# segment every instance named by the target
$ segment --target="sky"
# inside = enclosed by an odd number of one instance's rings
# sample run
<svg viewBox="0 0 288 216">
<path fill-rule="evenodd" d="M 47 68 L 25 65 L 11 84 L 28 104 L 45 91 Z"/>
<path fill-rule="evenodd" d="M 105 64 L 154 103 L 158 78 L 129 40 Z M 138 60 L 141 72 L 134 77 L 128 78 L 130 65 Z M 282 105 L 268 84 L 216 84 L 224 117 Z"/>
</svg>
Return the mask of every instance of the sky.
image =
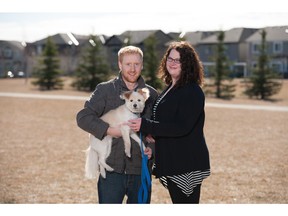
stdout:
<svg viewBox="0 0 288 216">
<path fill-rule="evenodd" d="M 173 32 L 205 31 L 214 30 L 227 30 L 238 27 L 257 28 L 261 28 L 269 26 L 288 26 L 288 1 L 284 0 L 266 0 L 261 3 L 261 1 L 245 0 L 238 1 L 230 0 L 202 0 L 197 2 L 193 0 L 110 0 L 103 1 L 93 0 L 59 0 L 39 1 L 35 2 L 32 0 L 9 0 L 9 3 L 1 3 L 0 14 L 0 40 L 13 40 L 29 42 L 33 42 L 58 33 L 64 33 L 71 32 L 75 34 L 85 35 L 94 34 L 104 34 L 108 36 L 121 33 L 127 30 L 151 30 L 160 29 L 166 33 Z"/>
</svg>

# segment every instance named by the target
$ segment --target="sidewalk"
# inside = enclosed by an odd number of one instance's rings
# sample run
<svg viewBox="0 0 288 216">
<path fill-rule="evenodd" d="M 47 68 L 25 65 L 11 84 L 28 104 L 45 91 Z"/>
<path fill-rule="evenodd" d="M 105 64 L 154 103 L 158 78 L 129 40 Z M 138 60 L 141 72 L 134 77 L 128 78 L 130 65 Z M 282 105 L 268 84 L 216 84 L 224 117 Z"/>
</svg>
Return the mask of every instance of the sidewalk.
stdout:
<svg viewBox="0 0 288 216">
<path fill-rule="evenodd" d="M 288 107 L 286 106 L 269 106 L 259 105 L 239 104 L 218 103 L 210 102 L 206 102 L 206 107 L 221 108 L 239 109 L 254 110 L 276 111 L 283 112 L 288 112 Z M 22 93 L 1 92 L 0 93 L 0 97 L 6 97 L 27 98 L 42 99 L 71 100 L 80 100 L 84 101 L 90 98 L 88 97 L 78 96 L 58 95 L 37 94 L 23 93 Z"/>
</svg>

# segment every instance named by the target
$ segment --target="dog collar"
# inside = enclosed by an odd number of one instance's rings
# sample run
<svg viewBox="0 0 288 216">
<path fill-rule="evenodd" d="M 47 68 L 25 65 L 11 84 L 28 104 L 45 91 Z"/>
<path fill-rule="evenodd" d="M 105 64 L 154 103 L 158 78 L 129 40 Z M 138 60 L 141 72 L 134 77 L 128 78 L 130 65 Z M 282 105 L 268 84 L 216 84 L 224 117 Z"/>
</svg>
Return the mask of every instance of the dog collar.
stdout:
<svg viewBox="0 0 288 216">
<path fill-rule="evenodd" d="M 135 113 L 133 111 L 133 115 L 134 114 L 139 118 L 140 118 L 140 113 Z"/>
</svg>

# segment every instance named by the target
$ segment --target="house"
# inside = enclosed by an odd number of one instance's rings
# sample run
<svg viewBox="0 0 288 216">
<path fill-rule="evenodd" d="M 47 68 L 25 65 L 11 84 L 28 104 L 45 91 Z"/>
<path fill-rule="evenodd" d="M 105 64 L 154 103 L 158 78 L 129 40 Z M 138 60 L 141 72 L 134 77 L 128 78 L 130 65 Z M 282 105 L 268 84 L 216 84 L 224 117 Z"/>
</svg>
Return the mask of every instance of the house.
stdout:
<svg viewBox="0 0 288 216">
<path fill-rule="evenodd" d="M 145 31 L 126 31 L 119 35 L 114 35 L 107 40 L 105 44 L 106 48 L 107 48 L 108 62 L 110 62 L 112 70 L 114 71 L 118 71 L 118 52 L 121 48 L 122 47 L 128 44 L 134 45 L 142 49 L 142 50 L 145 54 L 145 46 L 144 44 L 146 39 L 150 37 L 154 37 L 156 40 L 156 48 L 159 59 L 162 58 L 163 55 L 167 48 L 165 45 L 167 42 L 172 40 L 172 38 L 161 30 L 147 30 Z"/>
<path fill-rule="evenodd" d="M 93 42 L 89 40 L 90 36 L 78 35 L 69 32 L 67 33 L 60 33 L 50 36 L 52 42 L 56 45 L 58 49 L 58 53 L 60 61 L 60 69 L 64 75 L 72 75 L 77 68 L 81 59 L 81 52 L 89 46 L 91 46 Z M 29 64 L 29 71 L 32 71 L 34 67 L 38 64 L 36 56 L 37 57 L 41 56 L 46 44 L 48 37 L 37 41 L 33 43 L 28 47 L 29 59 L 28 58 Z M 102 46 L 105 42 L 108 37 L 101 35 L 98 36 Z"/>
<path fill-rule="evenodd" d="M 246 39 L 257 31 L 259 29 L 249 28 L 234 28 L 224 32 L 224 41 L 223 41 L 225 48 L 225 53 L 227 57 L 228 61 L 232 63 L 231 68 L 232 72 L 235 77 L 240 77 L 247 76 L 247 56 L 249 48 L 247 42 L 246 44 Z M 214 70 L 215 64 L 214 56 L 216 55 L 216 47 L 218 43 L 218 32 L 210 35 L 201 40 L 196 44 L 197 50 L 205 68 L 206 75 L 211 74 L 211 70 Z"/>
<path fill-rule="evenodd" d="M 275 26 L 271 27 L 267 27 L 259 30 L 245 40 L 248 45 L 249 51 L 247 58 L 248 65 L 252 68 L 256 67 L 259 54 L 259 46 L 262 40 L 261 35 L 262 30 L 265 30 L 266 32 L 267 54 L 269 55 L 270 67 L 279 73 L 285 78 L 288 78 L 288 26 Z"/>
<path fill-rule="evenodd" d="M 80 48 L 83 42 L 88 40 L 87 36 L 78 36 L 71 33 L 60 33 L 50 36 L 49 36 L 52 42 L 56 45 L 58 49 L 57 51 L 59 56 L 60 62 L 60 70 L 64 72 L 64 74 L 72 74 L 72 73 L 76 68 L 78 64 L 80 51 Z M 43 39 L 36 41 L 30 45 L 29 50 L 29 57 L 31 57 L 27 60 L 29 61 L 30 65 L 29 71 L 33 71 L 33 69 L 38 63 L 39 56 L 41 56 L 44 50 L 48 37 Z"/>
<path fill-rule="evenodd" d="M 23 76 L 26 71 L 26 61 L 25 48 L 27 44 L 23 42 L 15 41 L 8 41 L 0 40 L 0 78 L 3 77 L 8 77 L 8 76 L 12 77 Z"/>
<path fill-rule="evenodd" d="M 288 26 L 275 26 L 261 29 L 247 28 L 234 28 L 224 32 L 224 41 L 225 51 L 227 58 L 231 64 L 231 69 L 235 77 L 249 76 L 252 68 L 256 66 L 259 55 L 259 44 L 261 44 L 261 31 L 265 30 L 267 34 L 266 38 L 270 63 L 272 68 L 284 76 L 283 77 L 288 78 Z M 143 50 L 145 58 L 145 41 L 150 37 L 154 37 L 156 41 L 156 50 L 159 61 L 163 56 L 170 42 L 181 38 L 186 40 L 194 46 L 198 53 L 205 69 L 206 76 L 209 76 L 215 68 L 215 52 L 217 44 L 219 43 L 217 38 L 219 31 L 207 31 L 185 32 L 180 33 L 172 32 L 167 34 L 160 30 L 144 30 L 142 31 L 126 31 L 119 35 L 114 35 L 110 37 L 103 35 L 97 35 L 102 49 L 101 55 L 108 63 L 113 72 L 118 72 L 118 52 L 121 47 L 130 44 L 140 47 Z M 15 41 L 0 41 L 0 77 L 6 77 L 8 70 L 15 74 L 22 71 L 26 72 L 27 76 L 30 76 L 32 71 L 37 64 L 46 44 L 47 38 L 27 44 Z M 60 59 L 60 68 L 64 75 L 73 75 L 79 64 L 82 58 L 82 55 L 86 48 L 94 44 L 94 42 L 90 40 L 90 36 L 82 35 L 78 35 L 71 33 L 60 33 L 49 37 L 57 46 Z"/>
</svg>

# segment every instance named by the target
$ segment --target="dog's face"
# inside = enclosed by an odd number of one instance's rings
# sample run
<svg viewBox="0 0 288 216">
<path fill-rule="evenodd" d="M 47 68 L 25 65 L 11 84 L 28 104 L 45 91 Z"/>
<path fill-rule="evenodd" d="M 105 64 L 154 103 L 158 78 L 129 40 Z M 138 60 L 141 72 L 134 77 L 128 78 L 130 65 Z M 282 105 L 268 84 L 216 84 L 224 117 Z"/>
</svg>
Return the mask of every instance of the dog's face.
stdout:
<svg viewBox="0 0 288 216">
<path fill-rule="evenodd" d="M 121 96 L 121 98 L 125 100 L 125 104 L 130 111 L 134 113 L 141 113 L 144 109 L 145 105 L 145 101 L 148 99 L 149 95 L 149 90 L 146 88 L 141 88 L 143 89 L 139 89 L 136 91 L 130 91 L 124 92 Z"/>
</svg>

